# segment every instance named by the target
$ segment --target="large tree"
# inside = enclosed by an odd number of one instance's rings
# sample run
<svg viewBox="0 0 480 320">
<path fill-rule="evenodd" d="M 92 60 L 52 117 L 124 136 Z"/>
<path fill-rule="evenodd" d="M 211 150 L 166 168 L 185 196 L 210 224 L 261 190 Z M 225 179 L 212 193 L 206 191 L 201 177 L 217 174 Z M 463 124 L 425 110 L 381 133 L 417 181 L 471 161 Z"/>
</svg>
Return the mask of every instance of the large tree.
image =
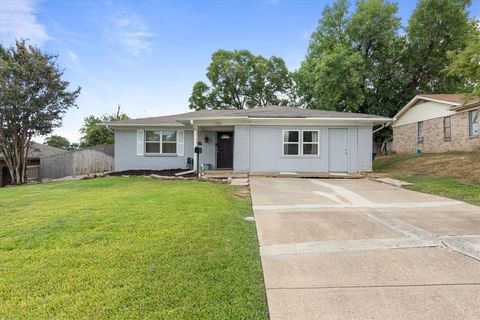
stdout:
<svg viewBox="0 0 480 320">
<path fill-rule="evenodd" d="M 354 14 L 349 14 L 349 2 L 345 0 L 340 0 L 325 8 L 317 30 L 313 33 L 307 56 L 296 76 L 298 81 L 299 91 L 305 105 L 310 108 L 316 108 L 356 112 L 388 113 L 389 103 L 385 98 L 391 94 L 397 80 L 399 63 L 398 56 L 401 46 L 401 41 L 398 35 L 401 27 L 400 19 L 397 15 L 397 5 L 388 1 L 378 0 L 364 0 L 358 1 Z"/>
<path fill-rule="evenodd" d="M 102 124 L 115 121 L 130 119 L 127 115 L 123 113 L 118 112 L 115 114 L 107 114 L 97 117 L 93 115 L 89 116 L 84 119 L 84 124 L 80 130 L 80 132 L 82 135 L 80 142 L 80 146 L 82 148 L 114 143 L 114 135 L 112 131 Z"/>
<path fill-rule="evenodd" d="M 3 154 L 6 164 L 11 175 L 13 184 L 20 184 L 26 181 L 26 174 L 27 157 L 33 137 L 50 134 L 54 128 L 61 126 L 63 115 L 69 108 L 73 107 L 80 92 L 80 88 L 69 91 L 69 82 L 62 80 L 63 72 L 56 64 L 56 56 L 45 53 L 22 40 L 17 42 L 11 47 L 0 46 L 0 150 Z"/>
<path fill-rule="evenodd" d="M 207 77 L 210 84 L 200 81 L 194 84 L 189 102 L 189 107 L 196 110 L 207 109 L 238 109 L 258 107 L 275 104 L 282 105 L 289 105 L 295 101 L 293 80 L 282 58 L 272 56 L 269 60 L 260 55 L 256 56 L 247 50 L 237 50 L 231 51 L 219 50 L 212 54 L 212 60 L 207 72 Z"/>
<path fill-rule="evenodd" d="M 467 10 L 470 0 L 419 0 L 417 6 L 409 20 L 407 28 L 403 31 L 397 12 L 397 5 L 387 0 L 359 0 L 354 11 L 350 13 L 348 0 L 339 0 L 324 10 L 317 29 L 313 34 L 306 58 L 295 76 L 302 103 L 307 107 L 342 111 L 365 112 L 388 116 L 392 116 L 409 100 L 418 93 L 442 92 L 456 92 L 465 90 L 465 83 L 460 77 L 442 72 L 449 64 L 447 52 L 464 48 L 471 28 Z"/>
<path fill-rule="evenodd" d="M 448 74 L 463 79 L 470 88 L 467 93 L 467 99 L 476 98 L 480 98 L 480 29 L 478 29 L 477 23 L 475 23 L 474 30 L 468 40 L 467 45 L 464 50 L 458 50 L 449 52 L 449 58 L 451 63 L 447 70 Z"/>
</svg>

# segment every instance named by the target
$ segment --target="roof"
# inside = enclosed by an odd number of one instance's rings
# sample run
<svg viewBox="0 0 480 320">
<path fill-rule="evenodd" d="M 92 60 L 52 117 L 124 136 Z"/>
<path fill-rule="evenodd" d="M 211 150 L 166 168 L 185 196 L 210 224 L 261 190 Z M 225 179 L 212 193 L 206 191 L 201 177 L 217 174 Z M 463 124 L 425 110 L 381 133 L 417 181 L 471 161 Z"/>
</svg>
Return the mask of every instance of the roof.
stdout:
<svg viewBox="0 0 480 320">
<path fill-rule="evenodd" d="M 445 102 L 449 102 L 457 104 L 463 104 L 463 103 L 465 99 L 465 95 L 463 94 L 421 94 L 423 95 L 419 95 L 419 97 L 424 98 L 445 101 Z"/>
<path fill-rule="evenodd" d="M 41 144 L 33 142 L 32 145 L 29 150 L 28 158 L 31 159 L 36 159 L 42 157 L 54 155 L 67 152 L 68 151 L 59 148 L 53 147 L 43 144 Z M 3 159 L 3 155 L 4 154 L 0 153 L 0 159 Z"/>
<path fill-rule="evenodd" d="M 323 110 L 288 107 L 276 106 L 269 106 L 250 109 L 209 110 L 203 110 L 173 115 L 123 120 L 109 123 L 109 125 L 181 125 L 185 122 L 191 120 L 239 119 L 333 119 L 352 120 L 356 119 L 373 120 L 384 120 L 389 121 L 390 119 L 376 115 L 357 113 L 340 112 Z"/>
<path fill-rule="evenodd" d="M 466 100 L 465 94 L 421 94 L 417 95 L 411 100 L 395 115 L 393 119 L 395 121 L 408 111 L 412 107 L 419 101 L 421 100 L 437 102 L 445 104 L 450 105 L 450 110 L 455 111 L 475 106 L 480 103 L 479 99 L 470 100 Z"/>
</svg>

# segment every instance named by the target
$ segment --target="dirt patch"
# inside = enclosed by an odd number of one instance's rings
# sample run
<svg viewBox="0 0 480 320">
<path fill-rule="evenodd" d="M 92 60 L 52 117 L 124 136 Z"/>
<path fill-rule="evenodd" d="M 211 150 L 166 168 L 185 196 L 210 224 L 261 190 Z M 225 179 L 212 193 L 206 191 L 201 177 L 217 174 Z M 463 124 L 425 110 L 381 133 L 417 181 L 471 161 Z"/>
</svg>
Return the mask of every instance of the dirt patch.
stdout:
<svg viewBox="0 0 480 320">
<path fill-rule="evenodd" d="M 153 174 L 155 175 L 162 176 L 175 176 L 176 172 L 177 173 L 188 171 L 185 169 L 170 169 L 166 170 L 130 170 L 120 171 L 108 173 L 109 176 L 149 176 Z M 189 173 L 191 174 L 182 175 L 182 177 L 196 177 L 196 173 Z"/>
<path fill-rule="evenodd" d="M 425 175 L 439 177 L 445 177 L 458 178 L 463 180 L 476 182 L 480 181 L 480 153 L 474 152 L 473 153 L 455 154 L 457 153 L 447 154 L 428 154 L 396 162 L 386 170 L 389 173 L 393 173 L 397 175 Z"/>
<path fill-rule="evenodd" d="M 244 199 L 250 197 L 250 191 L 248 186 L 244 186 L 239 188 L 235 191 L 235 195 L 237 198 Z"/>
</svg>

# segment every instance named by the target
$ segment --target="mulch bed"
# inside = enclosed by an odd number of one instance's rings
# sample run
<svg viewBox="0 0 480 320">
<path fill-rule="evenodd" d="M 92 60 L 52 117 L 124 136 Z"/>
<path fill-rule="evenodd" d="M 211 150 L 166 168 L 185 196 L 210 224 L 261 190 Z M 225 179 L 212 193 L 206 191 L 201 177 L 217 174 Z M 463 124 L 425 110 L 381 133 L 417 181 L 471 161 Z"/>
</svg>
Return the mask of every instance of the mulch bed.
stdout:
<svg viewBox="0 0 480 320">
<path fill-rule="evenodd" d="M 168 176 L 175 177 L 175 174 L 178 173 L 187 171 L 187 169 L 168 169 L 166 170 L 129 170 L 113 172 L 108 173 L 107 175 L 112 176 L 149 176 L 153 174 L 154 175 L 163 176 L 167 177 Z M 196 177 L 196 173 L 189 173 L 191 174 L 182 175 L 181 177 Z"/>
</svg>

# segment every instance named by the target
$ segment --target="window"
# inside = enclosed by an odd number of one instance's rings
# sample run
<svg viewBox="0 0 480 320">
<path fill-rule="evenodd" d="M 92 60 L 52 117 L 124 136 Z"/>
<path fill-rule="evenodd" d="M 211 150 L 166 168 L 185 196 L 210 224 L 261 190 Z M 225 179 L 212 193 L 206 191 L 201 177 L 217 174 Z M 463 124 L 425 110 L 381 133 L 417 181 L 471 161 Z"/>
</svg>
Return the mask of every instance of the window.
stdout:
<svg viewBox="0 0 480 320">
<path fill-rule="evenodd" d="M 451 118 L 449 115 L 448 117 L 444 117 L 444 140 L 450 140 L 451 138 Z"/>
<path fill-rule="evenodd" d="M 478 135 L 479 124 L 478 121 L 478 110 L 471 110 L 473 111 L 469 111 L 469 132 L 471 137 L 477 137 Z"/>
<path fill-rule="evenodd" d="M 176 151 L 177 141 L 177 131 L 145 131 L 145 146 L 146 154 L 166 154 L 171 155 L 176 154 L 177 150 Z"/>
<path fill-rule="evenodd" d="M 302 131 L 298 130 L 284 130 L 283 133 L 283 155 L 319 155 L 319 132 L 316 130 L 306 130 Z"/>
<path fill-rule="evenodd" d="M 318 140 L 319 142 L 318 135 L 318 131 L 302 131 L 303 139 L 302 149 L 303 155 L 318 155 Z"/>
<path fill-rule="evenodd" d="M 299 149 L 300 143 L 300 131 L 293 131 L 287 130 L 283 132 L 283 154 L 286 155 L 299 155 L 300 147 Z"/>
<path fill-rule="evenodd" d="M 423 142 L 424 138 L 423 122 L 418 122 L 417 125 L 417 142 Z"/>
</svg>

